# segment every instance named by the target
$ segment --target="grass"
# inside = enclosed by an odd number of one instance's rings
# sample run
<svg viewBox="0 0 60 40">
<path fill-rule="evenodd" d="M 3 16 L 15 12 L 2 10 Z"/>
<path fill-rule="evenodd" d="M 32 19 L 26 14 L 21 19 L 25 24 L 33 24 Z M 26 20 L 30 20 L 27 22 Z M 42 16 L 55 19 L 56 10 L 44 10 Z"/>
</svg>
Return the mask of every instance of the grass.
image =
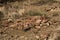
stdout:
<svg viewBox="0 0 60 40">
<path fill-rule="evenodd" d="M 46 13 L 35 11 L 30 11 L 25 13 L 24 13 L 23 17 L 34 16 L 44 16 L 45 18 L 49 18 Z"/>
<path fill-rule="evenodd" d="M 39 12 L 34 11 L 30 11 L 24 14 L 26 16 L 41 16 L 43 15 Z"/>
</svg>

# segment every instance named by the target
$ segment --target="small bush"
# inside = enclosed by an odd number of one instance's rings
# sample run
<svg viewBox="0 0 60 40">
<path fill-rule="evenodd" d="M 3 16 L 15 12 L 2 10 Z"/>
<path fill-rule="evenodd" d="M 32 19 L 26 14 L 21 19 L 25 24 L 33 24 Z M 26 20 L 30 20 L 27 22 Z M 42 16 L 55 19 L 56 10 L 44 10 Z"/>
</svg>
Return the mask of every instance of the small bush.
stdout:
<svg viewBox="0 0 60 40">
<path fill-rule="evenodd" d="M 38 12 L 34 11 L 30 11 L 26 13 L 23 15 L 30 16 L 41 16 L 42 14 Z"/>
</svg>

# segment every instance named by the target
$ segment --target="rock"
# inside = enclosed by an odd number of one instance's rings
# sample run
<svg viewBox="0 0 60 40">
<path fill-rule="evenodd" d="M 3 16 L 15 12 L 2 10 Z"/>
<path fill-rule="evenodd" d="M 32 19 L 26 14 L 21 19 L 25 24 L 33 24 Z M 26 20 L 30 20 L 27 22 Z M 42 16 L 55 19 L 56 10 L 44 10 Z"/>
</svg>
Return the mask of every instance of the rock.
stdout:
<svg viewBox="0 0 60 40">
<path fill-rule="evenodd" d="M 24 25 L 23 30 L 26 31 L 30 30 L 32 28 L 28 26 L 30 25 Z"/>
<path fill-rule="evenodd" d="M 48 26 L 43 26 L 43 29 L 46 29 L 47 27 Z"/>
<path fill-rule="evenodd" d="M 10 27 L 15 27 L 15 25 L 11 25 Z"/>
<path fill-rule="evenodd" d="M 20 16 L 24 16 L 23 15 L 25 11 L 25 9 L 19 9 L 18 13 L 19 13 Z"/>
<path fill-rule="evenodd" d="M 44 23 L 48 21 L 49 20 L 44 19 L 44 21 L 43 19 L 41 23 Z"/>
<path fill-rule="evenodd" d="M 46 38 L 48 36 L 45 34 L 41 34 L 41 38 Z"/>
<path fill-rule="evenodd" d="M 40 24 L 40 27 L 44 26 L 42 25 L 44 24 Z"/>
<path fill-rule="evenodd" d="M 17 19 L 15 23 L 18 23 L 22 21 L 22 20 Z"/>
<path fill-rule="evenodd" d="M 54 23 L 50 21 L 49 21 L 48 22 L 50 25 Z"/>
<path fill-rule="evenodd" d="M 40 37 L 36 35 L 36 37 L 35 35 L 36 39 L 39 39 Z"/>
<path fill-rule="evenodd" d="M 12 22 L 12 19 L 9 19 L 6 21 L 11 22 Z"/>
<path fill-rule="evenodd" d="M 36 20 L 35 24 L 36 26 L 40 25 L 41 21 L 42 20 Z"/>
<path fill-rule="evenodd" d="M 51 25 L 48 23 L 47 23 L 46 22 L 47 26 Z"/>
<path fill-rule="evenodd" d="M 8 27 L 15 28 L 18 26 L 18 23 L 14 24 L 13 24 Z"/>
<path fill-rule="evenodd" d="M 38 25 L 41 21 L 42 20 L 36 20 L 36 22 Z"/>
<path fill-rule="evenodd" d="M 36 29 L 40 29 L 40 26 L 35 26 Z"/>
</svg>

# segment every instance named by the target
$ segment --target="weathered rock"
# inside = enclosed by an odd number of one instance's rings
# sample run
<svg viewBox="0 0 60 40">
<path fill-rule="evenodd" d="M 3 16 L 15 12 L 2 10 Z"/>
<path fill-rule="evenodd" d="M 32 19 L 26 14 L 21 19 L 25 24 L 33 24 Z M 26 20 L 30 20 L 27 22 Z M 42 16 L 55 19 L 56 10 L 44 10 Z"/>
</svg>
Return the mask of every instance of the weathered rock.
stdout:
<svg viewBox="0 0 60 40">
<path fill-rule="evenodd" d="M 36 20 L 35 26 L 36 24 L 37 26 L 40 25 L 41 21 L 42 20 Z"/>
<path fill-rule="evenodd" d="M 6 20 L 9 22 L 13 22 L 13 20 L 11 19 Z"/>
<path fill-rule="evenodd" d="M 48 26 L 51 24 L 47 23 L 45 24 Z"/>
<path fill-rule="evenodd" d="M 39 40 L 40 37 L 37 35 L 35 36 L 37 40 Z"/>
<path fill-rule="evenodd" d="M 39 26 L 35 26 L 36 29 L 40 29 L 42 27 Z"/>
<path fill-rule="evenodd" d="M 27 31 L 31 29 L 32 28 L 27 25 L 26 24 L 23 28 L 24 31 Z"/>
</svg>

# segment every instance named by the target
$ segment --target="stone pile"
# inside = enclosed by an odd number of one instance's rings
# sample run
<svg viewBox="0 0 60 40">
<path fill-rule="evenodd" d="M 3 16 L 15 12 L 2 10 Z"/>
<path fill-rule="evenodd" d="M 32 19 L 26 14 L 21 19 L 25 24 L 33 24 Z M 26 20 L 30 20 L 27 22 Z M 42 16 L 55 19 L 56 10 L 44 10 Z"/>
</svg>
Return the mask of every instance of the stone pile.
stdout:
<svg viewBox="0 0 60 40">
<path fill-rule="evenodd" d="M 44 17 L 40 16 L 31 16 L 29 17 L 18 19 L 17 20 L 13 22 L 12 19 L 9 19 L 2 22 L 2 26 L 7 27 L 15 28 L 23 30 L 28 30 L 32 28 L 39 29 L 44 26 L 49 26 L 50 25 L 50 21 Z"/>
</svg>

